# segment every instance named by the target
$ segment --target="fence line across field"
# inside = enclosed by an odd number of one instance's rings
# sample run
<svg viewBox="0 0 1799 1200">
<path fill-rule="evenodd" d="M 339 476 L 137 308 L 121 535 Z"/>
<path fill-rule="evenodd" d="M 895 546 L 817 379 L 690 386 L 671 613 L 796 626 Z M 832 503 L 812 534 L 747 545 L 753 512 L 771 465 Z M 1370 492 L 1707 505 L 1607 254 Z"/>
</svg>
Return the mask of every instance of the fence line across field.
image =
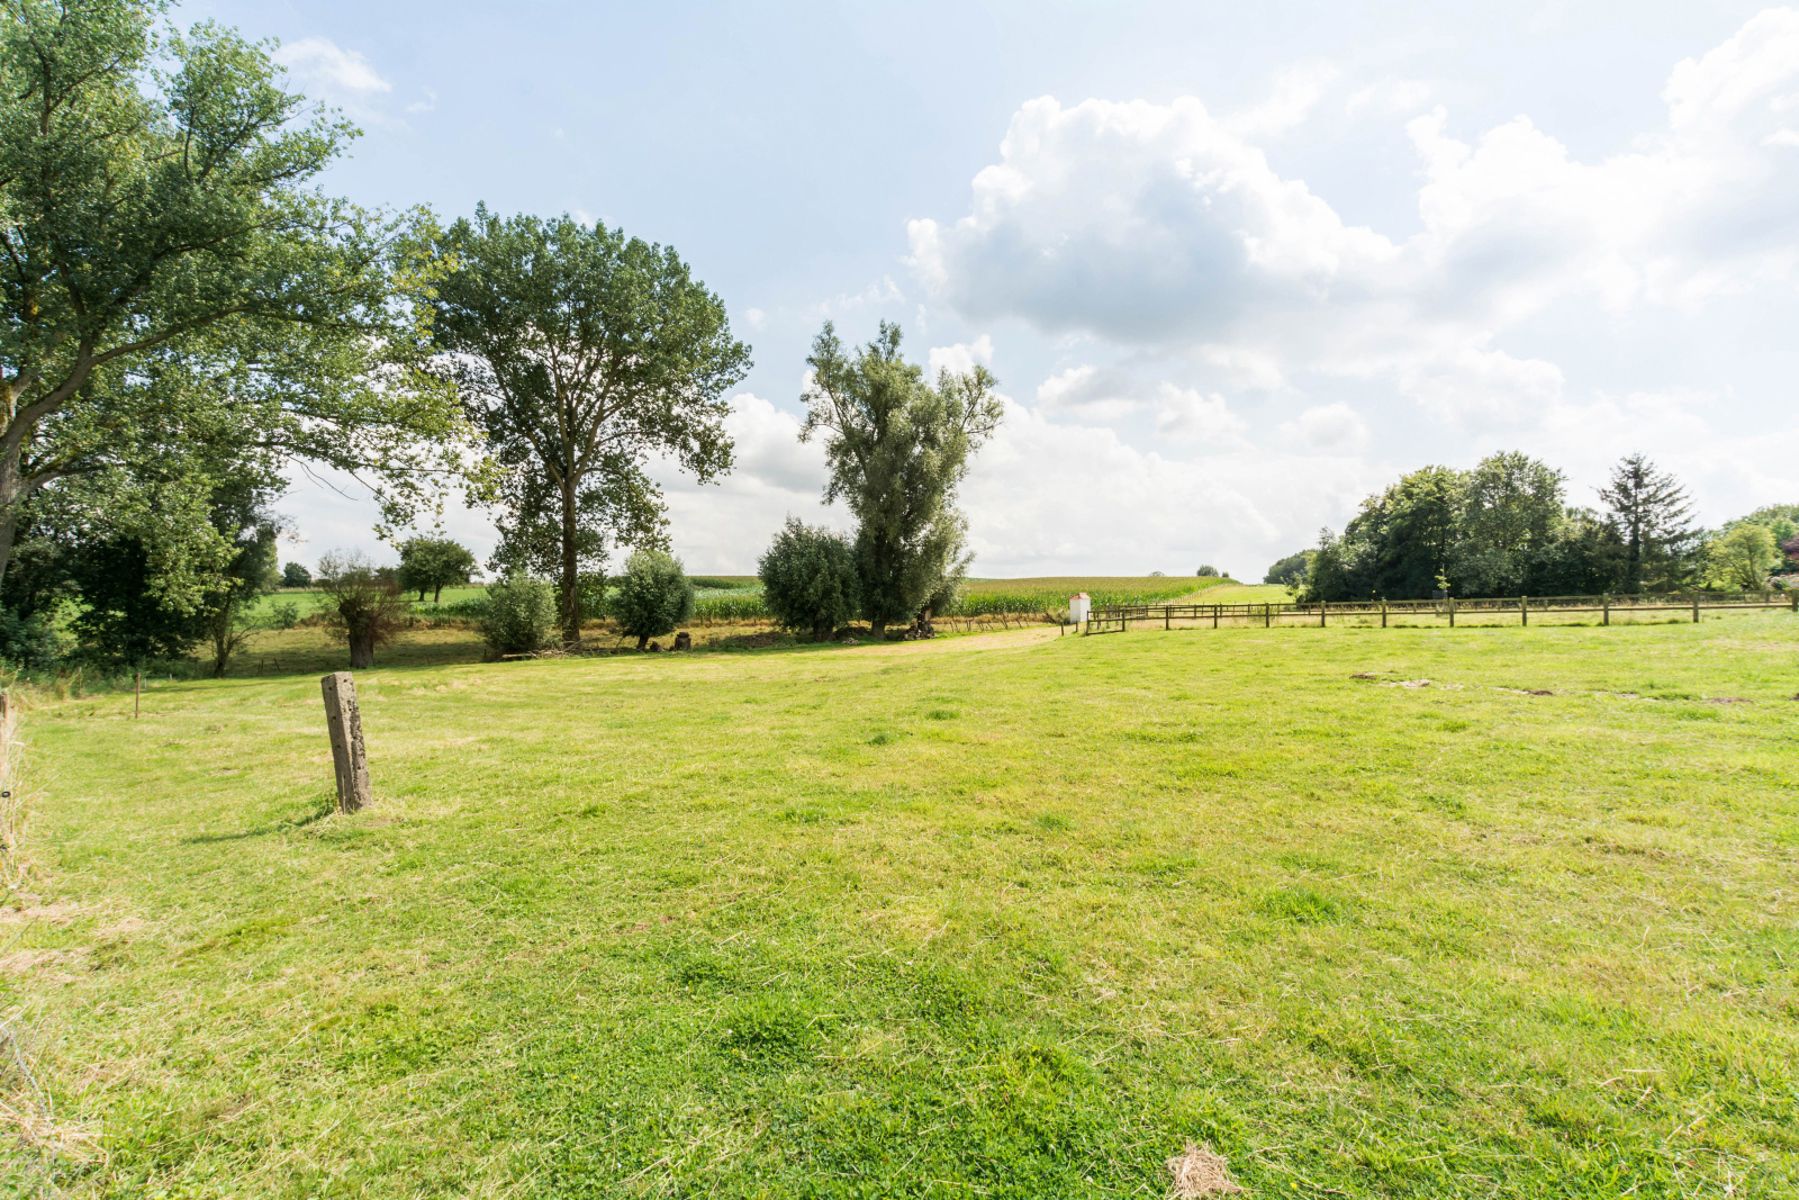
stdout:
<svg viewBox="0 0 1799 1200">
<path fill-rule="evenodd" d="M 1185 603 L 1094 606 L 1084 611 L 1085 620 L 1074 620 L 1084 635 L 1126 631 L 1132 622 L 1160 621 L 1167 630 L 1177 621 L 1220 627 L 1224 622 L 1258 624 L 1267 627 L 1296 624 L 1295 617 L 1326 627 L 1332 617 L 1378 619 L 1382 628 L 1401 618 L 1436 617 L 1455 627 L 1458 615 L 1470 617 L 1516 616 L 1520 625 L 1529 625 L 1532 615 L 1600 614 L 1602 624 L 1609 625 L 1613 614 L 1688 612 L 1696 623 L 1705 611 L 1753 611 L 1788 608 L 1799 614 L 1799 591 L 1765 593 L 1686 593 L 1657 595 L 1520 597 L 1428 600 L 1295 603 Z"/>
</svg>

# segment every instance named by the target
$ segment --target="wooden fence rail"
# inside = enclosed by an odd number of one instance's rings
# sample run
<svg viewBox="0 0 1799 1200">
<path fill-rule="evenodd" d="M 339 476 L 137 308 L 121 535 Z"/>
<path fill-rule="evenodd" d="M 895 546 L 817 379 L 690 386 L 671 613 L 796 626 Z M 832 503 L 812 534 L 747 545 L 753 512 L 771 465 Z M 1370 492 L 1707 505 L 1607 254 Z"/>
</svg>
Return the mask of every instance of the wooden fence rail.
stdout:
<svg viewBox="0 0 1799 1200">
<path fill-rule="evenodd" d="M 1454 628 L 1458 615 L 1477 618 L 1516 615 L 1520 625 L 1529 625 L 1532 615 L 1600 614 L 1602 624 L 1609 625 L 1613 614 L 1672 612 L 1689 613 L 1695 623 L 1705 611 L 1755 611 L 1787 608 L 1799 614 L 1799 591 L 1767 593 L 1691 593 L 1656 595 L 1524 597 L 1352 602 L 1211 604 L 1197 603 L 1115 605 L 1094 607 L 1082 628 L 1083 635 L 1127 631 L 1131 622 L 1159 621 L 1168 630 L 1179 620 L 1219 628 L 1224 621 L 1263 625 L 1292 624 L 1295 617 L 1327 627 L 1331 618 L 1377 618 L 1384 629 L 1392 620 L 1430 616 L 1444 619 Z"/>
</svg>

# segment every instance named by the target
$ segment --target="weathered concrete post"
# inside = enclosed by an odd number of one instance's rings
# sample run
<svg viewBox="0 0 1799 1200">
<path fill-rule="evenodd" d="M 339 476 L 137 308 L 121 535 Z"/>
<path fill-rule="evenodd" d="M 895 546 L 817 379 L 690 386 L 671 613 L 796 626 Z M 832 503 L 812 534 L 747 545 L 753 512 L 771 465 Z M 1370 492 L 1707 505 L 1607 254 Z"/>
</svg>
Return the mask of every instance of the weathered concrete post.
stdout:
<svg viewBox="0 0 1799 1200">
<path fill-rule="evenodd" d="M 321 684 L 334 763 L 338 808 L 340 812 L 353 812 L 368 804 L 371 798 L 370 780 L 353 678 L 349 672 L 336 672 L 322 677 Z"/>
<path fill-rule="evenodd" d="M 1520 596 L 1521 626 L 1528 626 L 1529 620 L 1528 596 Z"/>
</svg>

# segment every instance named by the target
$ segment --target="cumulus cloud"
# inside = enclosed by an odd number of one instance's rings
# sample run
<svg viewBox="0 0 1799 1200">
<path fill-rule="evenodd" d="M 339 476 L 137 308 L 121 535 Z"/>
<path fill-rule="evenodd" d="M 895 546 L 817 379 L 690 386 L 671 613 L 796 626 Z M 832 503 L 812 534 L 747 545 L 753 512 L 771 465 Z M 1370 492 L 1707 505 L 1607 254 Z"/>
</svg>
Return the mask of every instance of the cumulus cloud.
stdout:
<svg viewBox="0 0 1799 1200">
<path fill-rule="evenodd" d="M 1040 410 L 1053 417 L 1086 421 L 1120 422 L 1133 418 L 1145 419 L 1160 437 L 1223 446 L 1239 446 L 1248 426 L 1221 394 L 1183 386 L 1167 380 L 1149 380 L 1127 369 L 1084 364 L 1062 370 L 1044 380 L 1035 391 Z"/>
<path fill-rule="evenodd" d="M 993 342 L 990 335 L 982 334 L 971 342 L 931 348 L 928 355 L 928 376 L 934 380 L 941 371 L 948 370 L 954 373 L 966 373 L 978 365 L 991 367 L 993 360 Z"/>
<path fill-rule="evenodd" d="M 303 82 L 333 93 L 363 96 L 392 92 L 392 86 L 361 53 L 342 48 L 328 38 L 313 36 L 282 45 L 274 54 L 274 60 Z"/>
<path fill-rule="evenodd" d="M 1361 416 L 1346 403 L 1337 402 L 1309 407 L 1292 419 L 1282 423 L 1280 430 L 1283 438 L 1290 444 L 1302 449 L 1334 453 L 1359 453 L 1369 443 L 1369 430 Z"/>
<path fill-rule="evenodd" d="M 1049 334 L 1083 333 L 1143 351 L 1253 363 L 1265 387 L 1278 387 L 1297 374 L 1386 379 L 1433 411 L 1453 397 L 1464 421 L 1489 422 L 1561 394 L 1561 368 L 1508 348 L 1507 335 L 1559 305 L 1596 305 L 1608 312 L 1697 306 L 1716 296 L 1771 285 L 1790 290 L 1799 267 L 1799 11 L 1770 9 L 1713 50 L 1675 65 L 1662 92 L 1666 119 L 1616 154 L 1582 158 L 1525 115 L 1465 137 L 1441 105 L 1405 124 L 1419 170 L 1415 225 L 1399 236 L 1349 222 L 1305 180 L 1281 174 L 1254 142 L 1285 126 L 1276 116 L 1219 118 L 1194 96 L 1165 103 L 1033 99 L 1016 111 L 994 162 L 974 176 L 968 211 L 951 221 L 917 218 L 908 224 L 909 262 L 930 293 L 977 320 L 1024 319 Z M 1351 94 L 1348 107 L 1369 114 L 1417 111 L 1424 85 L 1386 80 Z M 1273 112 L 1300 113 L 1315 103 L 1297 75 Z"/>
<path fill-rule="evenodd" d="M 826 509 L 821 498 L 828 471 L 820 442 L 799 442 L 802 417 L 750 392 L 731 396 L 731 411 L 724 424 L 735 448 L 733 470 L 714 484 L 699 484 L 669 463 L 658 464 L 650 473 L 665 490 L 674 548 L 691 570 L 748 572 L 787 516 L 847 529 L 850 519 L 840 508 Z"/>
<path fill-rule="evenodd" d="M 1283 538 L 1306 542 L 1324 513 L 1337 520 L 1390 470 L 1349 459 L 1239 451 L 1183 457 L 1138 448 L 1111 426 L 1058 421 L 1037 408 L 1008 400 L 999 433 L 976 459 L 961 497 L 970 522 L 970 543 L 982 572 L 1001 575 L 1089 573 L 1186 572 L 1211 561 L 1241 576 L 1262 570 Z"/>
</svg>

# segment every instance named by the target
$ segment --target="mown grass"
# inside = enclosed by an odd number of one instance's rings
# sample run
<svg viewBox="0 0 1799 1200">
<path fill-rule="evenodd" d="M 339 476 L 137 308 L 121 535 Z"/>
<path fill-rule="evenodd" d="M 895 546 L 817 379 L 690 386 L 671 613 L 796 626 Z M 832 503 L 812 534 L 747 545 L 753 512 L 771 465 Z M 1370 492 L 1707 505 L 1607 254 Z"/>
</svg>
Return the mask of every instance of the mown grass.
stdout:
<svg viewBox="0 0 1799 1200">
<path fill-rule="evenodd" d="M 135 722 L 126 695 L 40 703 L 25 714 L 41 917 L 8 927 L 32 965 L 0 976 L 62 1121 L 98 1136 L 101 1154 L 63 1160 L 55 1180 L 71 1197 L 378 1196 L 1161 1196 L 1167 1158 L 1190 1140 L 1211 1142 L 1254 1196 L 1785 1197 L 1799 1193 L 1799 702 L 1799 619 L 1761 613 L 1682 624 L 1582 628 L 1157 630 L 1085 639 L 1028 631 L 908 645 L 375 670 L 359 676 L 377 803 L 354 817 L 329 816 L 330 771 L 314 678 L 156 685 Z"/>
</svg>

